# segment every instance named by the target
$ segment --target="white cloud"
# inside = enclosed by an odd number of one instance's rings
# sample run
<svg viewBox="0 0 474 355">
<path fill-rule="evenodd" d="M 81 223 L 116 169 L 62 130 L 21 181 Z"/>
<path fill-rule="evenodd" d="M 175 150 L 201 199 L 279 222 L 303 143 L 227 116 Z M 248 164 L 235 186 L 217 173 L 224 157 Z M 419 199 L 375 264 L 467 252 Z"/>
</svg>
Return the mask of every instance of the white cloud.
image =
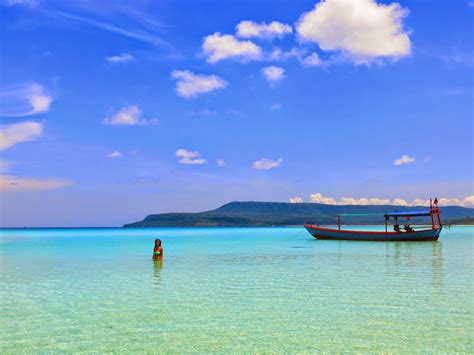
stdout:
<svg viewBox="0 0 474 355">
<path fill-rule="evenodd" d="M 225 161 L 223 159 L 220 159 L 216 160 L 217 165 L 220 167 L 222 167 L 226 165 Z"/>
<path fill-rule="evenodd" d="M 139 41 L 157 46 L 169 47 L 169 44 L 157 36 L 151 26 L 147 23 L 146 19 L 139 15 L 140 21 L 133 26 L 133 28 L 119 27 L 111 23 L 99 21 L 88 17 L 84 17 L 61 11 L 50 9 L 49 8 L 46 13 L 50 16 L 61 19 L 65 19 L 69 22 L 73 21 L 83 23 L 96 28 Z M 88 6 L 87 9 L 92 10 L 94 6 Z M 109 10 L 112 4 L 109 4 Z M 138 15 L 138 12 L 134 13 Z"/>
<path fill-rule="evenodd" d="M 281 60 L 284 52 L 279 48 L 276 48 L 272 50 L 269 55 L 269 59 L 273 61 L 276 60 Z"/>
<path fill-rule="evenodd" d="M 416 199 L 411 202 L 412 207 L 413 206 L 428 206 L 430 205 L 430 201 L 429 200 L 417 199 Z"/>
<path fill-rule="evenodd" d="M 275 21 L 268 24 L 263 22 L 264 23 L 259 24 L 252 21 L 241 21 L 236 27 L 236 34 L 238 37 L 245 38 L 257 37 L 258 38 L 271 39 L 275 37 L 282 38 L 287 34 L 292 33 L 292 26 Z"/>
<path fill-rule="evenodd" d="M 440 198 L 439 201 L 439 205 L 443 206 L 454 205 L 468 207 L 474 207 L 474 195 L 471 195 L 464 198 L 465 199 L 451 198 Z"/>
<path fill-rule="evenodd" d="M 42 179 L 24 178 L 11 175 L 0 175 L 0 191 L 7 192 L 17 192 L 37 190 L 48 190 L 60 188 L 71 184 L 72 182 L 68 180 L 58 179 Z"/>
<path fill-rule="evenodd" d="M 106 56 L 105 60 L 110 63 L 123 63 L 131 61 L 134 61 L 135 59 L 131 54 L 125 53 L 121 53 L 123 54 L 107 57 Z"/>
<path fill-rule="evenodd" d="M 272 105 L 268 108 L 271 110 L 279 110 L 283 107 L 281 106 L 283 105 L 276 103 Z"/>
<path fill-rule="evenodd" d="M 109 125 L 126 125 L 130 126 L 135 125 L 151 125 L 158 124 L 159 121 L 156 119 L 142 119 L 142 112 L 138 105 L 131 105 L 133 106 L 128 106 L 121 109 L 111 116 L 104 119 L 102 123 Z"/>
<path fill-rule="evenodd" d="M 222 79 L 216 75 L 211 75 L 195 74 L 188 70 L 176 70 L 171 73 L 172 78 L 178 79 L 176 86 L 176 91 L 179 96 L 186 98 L 191 98 L 203 93 L 207 93 L 216 90 L 224 88 L 228 85 L 228 82 Z"/>
<path fill-rule="evenodd" d="M 300 63 L 304 66 L 309 67 L 319 66 L 323 64 L 322 63 L 318 54 L 316 53 L 312 53 L 312 54 L 305 57 L 299 59 Z"/>
<path fill-rule="evenodd" d="M 397 198 L 395 199 L 394 199 L 392 203 L 393 205 L 404 206 L 408 206 L 409 204 L 406 200 L 398 198 Z"/>
<path fill-rule="evenodd" d="M 337 204 L 336 200 L 334 198 L 330 197 L 326 197 L 324 196 L 320 193 L 314 193 L 310 195 L 310 202 L 316 203 L 329 204 Z"/>
<path fill-rule="evenodd" d="M 289 202 L 292 203 L 302 203 L 304 202 L 302 198 L 300 197 L 293 197 L 289 199 Z"/>
<path fill-rule="evenodd" d="M 122 156 L 122 153 L 119 151 L 114 151 L 112 152 L 111 152 L 108 154 L 107 155 L 108 158 L 118 158 Z"/>
<path fill-rule="evenodd" d="M 415 163 L 416 162 L 416 158 L 415 157 L 411 157 L 407 155 L 404 155 L 400 158 L 395 160 L 394 163 L 395 166 L 399 166 L 409 164 Z"/>
<path fill-rule="evenodd" d="M 432 159 L 433 158 L 429 155 L 424 158 L 424 162 L 430 162 Z"/>
<path fill-rule="evenodd" d="M 287 51 L 283 51 L 279 48 L 276 48 L 269 54 L 268 59 L 272 61 L 285 61 L 292 58 L 296 58 L 301 65 L 305 67 L 326 66 L 330 64 L 330 60 L 322 61 L 318 54 L 319 53 L 314 52 L 308 55 L 308 50 L 305 48 L 293 48 Z"/>
<path fill-rule="evenodd" d="M 52 97 L 42 85 L 35 83 L 28 83 L 0 89 L 0 116 L 15 117 L 28 116 L 37 114 L 49 112 L 51 102 L 53 101 Z"/>
<path fill-rule="evenodd" d="M 390 201 L 389 199 L 371 198 L 359 198 L 357 199 L 349 197 L 342 197 L 341 199 L 340 197 L 338 204 L 347 205 L 385 205 L 389 203 Z"/>
<path fill-rule="evenodd" d="M 257 60 L 262 58 L 262 49 L 251 41 L 241 41 L 230 35 L 222 35 L 217 32 L 204 38 L 204 42 L 202 46 L 203 50 L 203 54 L 207 57 L 207 62 L 212 63 L 216 63 L 222 60 L 230 58 L 234 58 L 245 62 L 251 60 Z"/>
<path fill-rule="evenodd" d="M 38 6 L 40 2 L 40 0 L 7 0 L 7 4 L 11 6 L 16 5 L 20 5 L 29 7 L 34 8 Z"/>
<path fill-rule="evenodd" d="M 208 160 L 201 158 L 201 154 L 197 151 L 191 151 L 184 149 L 178 149 L 175 153 L 176 156 L 180 158 L 179 162 L 180 164 L 191 165 L 199 165 L 206 164 Z"/>
<path fill-rule="evenodd" d="M 315 193 L 310 195 L 309 202 L 336 205 L 385 205 L 408 206 L 430 206 L 430 199 L 415 199 L 411 201 L 408 201 L 404 199 L 398 198 L 391 200 L 387 198 L 362 198 L 342 197 L 338 199 L 324 196 L 320 193 Z M 474 206 L 474 195 L 470 195 L 463 199 L 453 198 L 439 198 L 439 205 L 441 206 L 454 205 L 466 207 Z"/>
<path fill-rule="evenodd" d="M 273 84 L 284 79 L 285 75 L 284 76 L 285 71 L 283 68 L 276 66 L 270 66 L 263 68 L 261 71 L 264 76 L 269 83 Z"/>
<path fill-rule="evenodd" d="M 31 141 L 41 136 L 42 132 L 42 125 L 39 123 L 31 121 L 27 121 L 19 123 L 2 126 L 0 129 L 0 150 L 4 150 L 8 149 L 17 144 L 23 142 Z"/>
<path fill-rule="evenodd" d="M 281 158 L 277 160 L 273 160 L 265 158 L 261 158 L 263 159 L 258 160 L 253 163 L 253 168 L 258 169 L 268 170 L 271 169 L 278 167 L 282 164 L 283 160 Z"/>
<path fill-rule="evenodd" d="M 291 58 L 296 58 L 299 60 L 301 60 L 303 56 L 307 54 L 307 49 L 303 48 L 295 48 L 295 47 L 290 50 L 286 51 L 281 50 L 280 48 L 276 48 L 271 52 L 270 57 L 271 60 L 287 60 Z"/>
<path fill-rule="evenodd" d="M 303 14 L 296 25 L 296 31 L 302 41 L 316 42 L 323 51 L 340 51 L 356 64 L 368 64 L 376 59 L 387 58 L 397 59 L 410 54 L 411 46 L 409 35 L 403 28 L 403 19 L 409 12 L 397 3 L 387 4 L 379 4 L 374 0 L 349 0 L 345 1 L 335 0 L 325 0 L 316 4 L 313 10 Z"/>
</svg>

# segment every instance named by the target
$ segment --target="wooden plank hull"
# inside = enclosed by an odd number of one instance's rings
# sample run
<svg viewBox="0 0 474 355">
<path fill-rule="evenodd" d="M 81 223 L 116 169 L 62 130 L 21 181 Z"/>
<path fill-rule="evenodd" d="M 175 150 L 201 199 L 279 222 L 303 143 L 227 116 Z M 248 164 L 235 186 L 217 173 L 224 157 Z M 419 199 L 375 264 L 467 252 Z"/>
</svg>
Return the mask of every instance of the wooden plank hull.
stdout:
<svg viewBox="0 0 474 355">
<path fill-rule="evenodd" d="M 314 237 L 318 239 L 335 240 L 373 241 L 434 241 L 438 240 L 442 227 L 434 229 L 428 229 L 411 232 L 390 232 L 343 230 L 319 227 L 312 225 L 304 225 L 307 231 Z"/>
</svg>

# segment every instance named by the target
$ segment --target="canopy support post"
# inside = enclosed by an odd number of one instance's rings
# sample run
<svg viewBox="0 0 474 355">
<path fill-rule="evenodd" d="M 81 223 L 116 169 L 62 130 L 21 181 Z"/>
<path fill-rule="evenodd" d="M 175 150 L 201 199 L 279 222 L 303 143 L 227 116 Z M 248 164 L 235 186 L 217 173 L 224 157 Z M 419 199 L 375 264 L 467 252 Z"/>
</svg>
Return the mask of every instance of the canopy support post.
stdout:
<svg viewBox="0 0 474 355">
<path fill-rule="evenodd" d="M 388 230 L 388 218 L 389 218 L 386 214 L 385 217 L 385 231 L 387 234 Z"/>
<path fill-rule="evenodd" d="M 338 230 L 342 229 L 341 228 L 341 218 L 342 217 L 338 216 Z"/>
</svg>

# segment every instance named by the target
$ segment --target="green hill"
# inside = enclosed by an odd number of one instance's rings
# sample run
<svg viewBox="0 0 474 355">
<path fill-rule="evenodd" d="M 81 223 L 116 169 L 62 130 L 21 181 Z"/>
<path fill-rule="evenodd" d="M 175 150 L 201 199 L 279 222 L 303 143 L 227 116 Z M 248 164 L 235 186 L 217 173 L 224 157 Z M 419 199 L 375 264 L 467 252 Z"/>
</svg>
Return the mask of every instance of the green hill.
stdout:
<svg viewBox="0 0 474 355">
<path fill-rule="evenodd" d="M 427 207 L 407 207 L 387 205 L 331 205 L 312 203 L 303 203 L 299 204 L 270 202 L 231 202 L 213 210 L 195 213 L 166 213 L 149 215 L 142 221 L 123 225 L 126 227 L 188 227 L 231 226 L 275 226 L 300 225 L 305 223 L 324 224 L 331 224 L 335 223 L 334 213 L 382 213 L 390 211 L 410 211 L 424 209 Z M 462 219 L 474 216 L 474 209 L 455 206 L 441 207 L 443 220 L 449 220 Z M 384 224 L 384 219 L 380 216 L 368 216 L 360 218 L 344 218 L 342 222 L 346 224 Z M 429 223 L 429 218 L 413 218 L 410 223 Z"/>
<path fill-rule="evenodd" d="M 455 225 L 474 225 L 474 217 L 466 217 L 462 218 L 456 219 L 451 219 L 446 222 L 446 224 Z"/>
</svg>

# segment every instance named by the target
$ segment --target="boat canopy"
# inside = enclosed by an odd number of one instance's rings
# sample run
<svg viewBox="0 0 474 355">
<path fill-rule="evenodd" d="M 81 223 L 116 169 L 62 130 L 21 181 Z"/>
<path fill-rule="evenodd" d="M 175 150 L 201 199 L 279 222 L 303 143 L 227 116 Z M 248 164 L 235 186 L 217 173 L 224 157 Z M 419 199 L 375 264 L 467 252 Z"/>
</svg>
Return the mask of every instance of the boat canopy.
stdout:
<svg viewBox="0 0 474 355">
<path fill-rule="evenodd" d="M 430 210 L 425 210 L 423 211 L 416 211 L 400 212 L 378 213 L 365 213 L 361 214 L 353 213 L 355 214 L 349 213 L 347 213 L 335 214 L 335 216 L 355 217 L 372 216 L 376 216 L 397 217 L 404 217 L 408 216 L 412 217 L 419 216 L 430 216 L 431 214 Z"/>
<path fill-rule="evenodd" d="M 361 214 L 353 213 L 339 213 L 341 214 L 336 214 L 333 216 L 341 216 L 354 217 L 371 216 L 383 216 L 386 214 L 384 213 L 365 213 Z"/>
<path fill-rule="evenodd" d="M 419 216 L 429 216 L 431 215 L 431 211 L 429 210 L 425 210 L 423 211 L 418 211 L 400 212 L 391 212 L 386 214 L 387 216 L 392 217 L 403 217 L 408 216 L 412 217 Z"/>
</svg>

